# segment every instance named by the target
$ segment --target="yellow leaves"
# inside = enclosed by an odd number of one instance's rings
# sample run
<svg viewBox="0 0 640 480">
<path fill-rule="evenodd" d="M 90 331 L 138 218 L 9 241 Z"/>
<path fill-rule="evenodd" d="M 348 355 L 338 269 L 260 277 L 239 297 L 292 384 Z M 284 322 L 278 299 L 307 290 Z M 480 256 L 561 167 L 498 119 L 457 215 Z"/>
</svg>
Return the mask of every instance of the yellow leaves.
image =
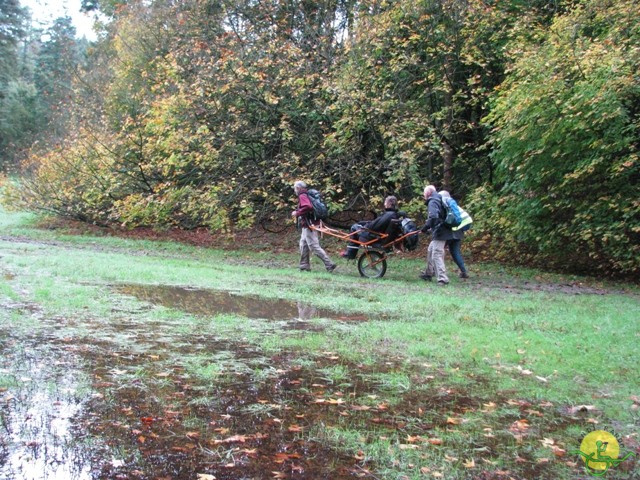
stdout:
<svg viewBox="0 0 640 480">
<path fill-rule="evenodd" d="M 472 458 L 463 462 L 463 466 L 468 469 L 471 469 L 477 467 L 473 458 Z"/>
</svg>

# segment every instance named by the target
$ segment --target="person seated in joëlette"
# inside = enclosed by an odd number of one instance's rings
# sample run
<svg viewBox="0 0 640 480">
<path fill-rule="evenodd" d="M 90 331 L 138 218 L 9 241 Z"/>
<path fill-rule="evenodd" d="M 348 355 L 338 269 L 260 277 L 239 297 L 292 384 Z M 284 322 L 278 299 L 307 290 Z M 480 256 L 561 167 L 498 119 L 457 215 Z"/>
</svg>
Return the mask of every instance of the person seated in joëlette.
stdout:
<svg viewBox="0 0 640 480">
<path fill-rule="evenodd" d="M 352 238 L 362 243 L 366 243 L 376 238 L 376 232 L 387 235 L 383 240 L 385 244 L 392 242 L 400 232 L 400 225 L 399 220 L 404 213 L 398 211 L 398 199 L 394 196 L 387 196 L 384 202 L 385 211 L 373 220 L 369 221 L 358 222 L 351 226 Z M 360 245 L 354 241 L 348 243 L 346 250 L 341 253 L 341 256 L 346 259 L 355 259 Z"/>
</svg>

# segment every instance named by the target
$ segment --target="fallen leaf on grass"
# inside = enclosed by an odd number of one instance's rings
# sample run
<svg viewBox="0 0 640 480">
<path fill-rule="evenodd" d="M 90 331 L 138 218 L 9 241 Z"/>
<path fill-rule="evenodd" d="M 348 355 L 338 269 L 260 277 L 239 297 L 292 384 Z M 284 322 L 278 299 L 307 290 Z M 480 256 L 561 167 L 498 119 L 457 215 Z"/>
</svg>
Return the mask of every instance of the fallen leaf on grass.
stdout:
<svg viewBox="0 0 640 480">
<path fill-rule="evenodd" d="M 550 438 L 543 438 L 543 440 L 539 441 L 546 447 L 551 447 L 555 445 L 555 440 L 554 440 Z"/>
<path fill-rule="evenodd" d="M 212 476 L 214 475 L 210 475 L 207 473 L 199 473 L 198 476 L 198 480 L 216 480 L 216 477 Z"/>
<path fill-rule="evenodd" d="M 430 438 L 429 440 L 428 438 L 428 443 L 432 444 L 433 445 L 442 445 L 443 441 L 442 439 L 438 438 Z"/>
<path fill-rule="evenodd" d="M 469 469 L 474 468 L 476 467 L 474 459 L 469 459 L 463 463 L 464 467 Z"/>
<path fill-rule="evenodd" d="M 509 429 L 510 431 L 515 432 L 525 432 L 529 427 L 528 420 L 526 419 L 521 419 L 512 423 L 512 424 Z"/>
<path fill-rule="evenodd" d="M 315 403 L 318 404 L 339 405 L 340 405 L 346 402 L 342 399 L 332 399 L 316 398 Z"/>
<path fill-rule="evenodd" d="M 541 412 L 531 409 L 527 409 L 526 412 L 527 413 L 534 416 L 542 417 L 544 416 Z"/>
<path fill-rule="evenodd" d="M 582 412 L 587 412 L 596 411 L 597 409 L 595 406 L 591 405 L 580 405 L 569 408 L 568 412 L 573 415 L 574 414 Z"/>
<path fill-rule="evenodd" d="M 214 440 L 211 442 L 215 445 L 234 443 L 243 443 L 247 440 L 245 435 L 235 435 L 224 439 L 218 440 Z"/>
<path fill-rule="evenodd" d="M 483 404 L 484 409 L 481 410 L 481 412 L 485 413 L 489 413 L 494 411 L 496 409 L 497 405 L 493 402 L 488 402 L 490 403 Z"/>
<path fill-rule="evenodd" d="M 399 444 L 399 448 L 402 450 L 414 449 L 418 449 L 419 447 L 418 445 L 414 444 Z"/>
<path fill-rule="evenodd" d="M 272 474 L 274 479 L 285 479 L 287 478 L 286 474 L 282 472 L 273 471 L 271 472 Z"/>
<path fill-rule="evenodd" d="M 273 460 L 274 462 L 279 463 L 283 463 L 294 458 L 300 458 L 300 454 L 298 453 L 290 453 L 278 452 L 280 453 L 276 453 L 276 455 Z"/>
</svg>

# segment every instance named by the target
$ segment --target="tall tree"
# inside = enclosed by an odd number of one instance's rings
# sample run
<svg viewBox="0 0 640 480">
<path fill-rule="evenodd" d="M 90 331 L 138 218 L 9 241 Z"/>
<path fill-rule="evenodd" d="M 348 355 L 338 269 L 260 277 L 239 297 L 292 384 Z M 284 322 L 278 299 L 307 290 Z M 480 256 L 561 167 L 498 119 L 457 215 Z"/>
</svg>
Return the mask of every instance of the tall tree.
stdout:
<svg viewBox="0 0 640 480">
<path fill-rule="evenodd" d="M 57 141 L 63 137 L 65 132 L 66 118 L 70 108 L 73 95 L 73 80 L 78 74 L 78 69 L 81 63 L 81 56 L 75 36 L 76 30 L 70 17 L 60 17 L 55 20 L 53 25 L 46 30 L 43 41 L 38 52 L 34 77 L 35 85 L 39 93 L 41 105 L 41 112 L 49 134 L 52 140 Z"/>
<path fill-rule="evenodd" d="M 0 4 L 0 85 L 5 84 L 11 79 L 15 78 L 15 69 L 17 65 L 17 47 L 19 42 L 23 37 L 25 32 L 26 14 L 26 10 L 20 7 L 19 0 L 3 0 Z"/>
<path fill-rule="evenodd" d="M 25 137 L 24 126 L 24 114 L 29 104 L 20 105 L 26 91 L 20 77 L 18 48 L 25 35 L 25 27 L 27 19 L 27 11 L 20 7 L 18 0 L 5 0 L 0 3 L 0 167 L 4 168 L 12 162 L 14 151 L 22 144 Z"/>
</svg>

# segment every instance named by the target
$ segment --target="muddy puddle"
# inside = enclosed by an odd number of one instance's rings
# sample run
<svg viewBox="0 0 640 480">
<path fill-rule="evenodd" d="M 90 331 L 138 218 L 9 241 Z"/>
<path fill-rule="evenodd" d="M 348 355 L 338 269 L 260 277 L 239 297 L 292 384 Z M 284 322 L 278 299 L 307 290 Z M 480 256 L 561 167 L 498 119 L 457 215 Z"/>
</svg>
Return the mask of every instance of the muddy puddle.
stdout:
<svg viewBox="0 0 640 480">
<path fill-rule="evenodd" d="M 218 290 L 203 290 L 177 286 L 157 285 L 124 284 L 112 287 L 119 293 L 136 297 L 139 300 L 170 308 L 181 310 L 194 315 L 205 316 L 212 316 L 218 314 L 236 314 L 247 318 L 283 321 L 303 321 L 321 318 L 344 321 L 367 321 L 366 317 L 359 315 L 338 314 L 334 311 L 317 308 L 303 302 L 295 302 L 279 299 L 271 299 L 254 296 L 246 296 L 235 292 Z"/>
<path fill-rule="evenodd" d="M 137 480 L 234 480 L 253 479 L 343 480 L 357 478 L 379 478 L 377 458 L 345 448 L 339 432 L 358 432 L 374 441 L 379 437 L 393 438 L 389 448 L 413 438 L 425 449 L 439 448 L 438 432 L 458 427 L 457 419 L 492 404 L 507 402 L 478 378 L 469 379 L 463 387 L 447 387 L 447 373 L 438 367 L 407 365 L 405 358 L 391 357 L 372 365 L 351 364 L 332 351 L 309 356 L 297 351 L 263 352 L 255 345 L 219 338 L 203 329 L 195 334 L 176 325 L 148 323 L 143 311 L 119 310 L 114 318 L 43 321 L 41 331 L 0 329 L 0 478 L 7 480 Z M 148 302 L 207 316 L 222 312 L 269 320 L 326 318 L 345 320 L 334 312 L 302 308 L 297 303 L 259 300 L 230 293 L 175 288 L 122 285 L 117 291 Z M 504 446 L 512 443 L 510 434 L 495 434 L 498 439 L 479 437 L 473 446 L 494 459 L 511 454 Z M 504 423 L 510 426 L 529 409 L 538 408 L 548 422 L 557 417 L 535 405 L 516 405 Z M 526 475 L 525 465 L 515 478 L 546 478 L 543 465 L 534 477 Z M 30 317 L 34 312 L 17 302 L 10 310 Z M 410 392 L 392 385 L 395 378 L 418 387 Z M 124 321 L 129 323 L 126 337 L 121 330 Z M 64 323 L 64 335 L 57 333 Z M 98 335 L 98 330 L 114 332 Z"/>
</svg>

